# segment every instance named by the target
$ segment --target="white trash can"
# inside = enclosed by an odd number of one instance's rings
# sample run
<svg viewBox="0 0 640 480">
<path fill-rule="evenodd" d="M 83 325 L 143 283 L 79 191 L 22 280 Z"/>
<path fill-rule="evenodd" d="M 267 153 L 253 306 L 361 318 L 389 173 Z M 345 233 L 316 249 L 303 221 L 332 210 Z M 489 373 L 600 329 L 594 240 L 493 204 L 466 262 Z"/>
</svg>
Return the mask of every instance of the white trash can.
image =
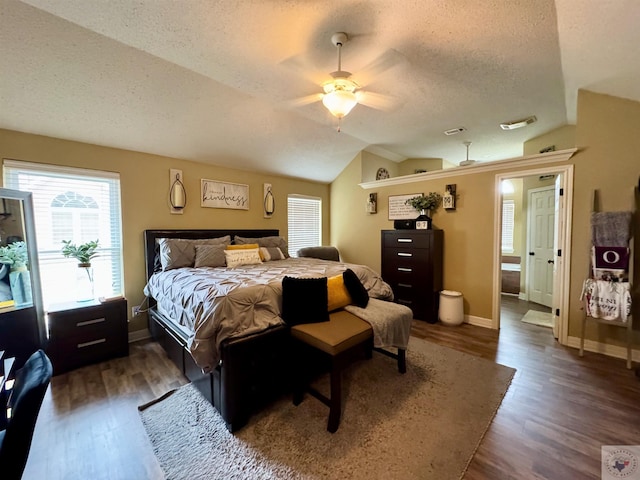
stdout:
<svg viewBox="0 0 640 480">
<path fill-rule="evenodd" d="M 461 292 L 445 290 L 440 292 L 439 313 L 439 320 L 445 325 L 454 326 L 462 324 L 464 320 L 463 303 L 463 296 Z"/>
</svg>

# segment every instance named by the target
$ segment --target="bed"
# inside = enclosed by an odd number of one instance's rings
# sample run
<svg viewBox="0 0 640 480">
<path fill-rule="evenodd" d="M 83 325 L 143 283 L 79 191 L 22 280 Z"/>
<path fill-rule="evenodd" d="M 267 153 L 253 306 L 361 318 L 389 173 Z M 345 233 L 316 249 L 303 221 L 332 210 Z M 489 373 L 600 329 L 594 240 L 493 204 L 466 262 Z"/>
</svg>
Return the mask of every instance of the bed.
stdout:
<svg viewBox="0 0 640 480">
<path fill-rule="evenodd" d="M 372 297 L 390 300 L 393 296 L 390 287 L 374 272 L 367 267 L 311 258 L 275 259 L 256 264 L 238 266 L 234 268 L 189 266 L 163 271 L 158 264 L 160 239 L 184 239 L 188 240 L 219 239 L 228 236 L 230 242 L 250 243 L 254 239 L 278 238 L 278 230 L 145 230 L 145 249 L 147 280 L 145 292 L 149 297 L 149 327 L 153 337 L 164 347 L 169 357 L 220 413 L 230 431 L 235 431 L 243 426 L 252 414 L 277 397 L 290 389 L 290 334 L 280 317 L 281 301 L 281 279 L 285 276 L 331 276 L 351 267 L 361 279 Z M 210 287 L 205 287 L 205 276 L 217 279 Z"/>
</svg>

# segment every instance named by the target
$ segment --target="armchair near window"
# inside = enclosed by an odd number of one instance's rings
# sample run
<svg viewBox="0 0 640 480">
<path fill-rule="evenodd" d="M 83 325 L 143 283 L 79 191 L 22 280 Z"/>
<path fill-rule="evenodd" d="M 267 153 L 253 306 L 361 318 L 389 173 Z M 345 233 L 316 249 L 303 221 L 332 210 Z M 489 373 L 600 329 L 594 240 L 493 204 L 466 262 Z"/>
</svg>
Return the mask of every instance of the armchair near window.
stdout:
<svg viewBox="0 0 640 480">
<path fill-rule="evenodd" d="M 337 248 L 332 246 L 319 246 L 315 247 L 305 247 L 298 250 L 297 253 L 298 257 L 308 257 L 321 259 L 326 260 L 335 261 L 339 261 L 340 257 L 339 252 Z"/>
<path fill-rule="evenodd" d="M 8 404 L 11 414 L 5 430 L 0 431 L 0 467 L 1 477 L 6 480 L 20 480 L 26 464 L 28 457 L 36 422 L 44 396 L 52 375 L 52 366 L 50 360 L 41 349 L 32 354 L 22 368 L 17 371 L 13 388 Z"/>
</svg>

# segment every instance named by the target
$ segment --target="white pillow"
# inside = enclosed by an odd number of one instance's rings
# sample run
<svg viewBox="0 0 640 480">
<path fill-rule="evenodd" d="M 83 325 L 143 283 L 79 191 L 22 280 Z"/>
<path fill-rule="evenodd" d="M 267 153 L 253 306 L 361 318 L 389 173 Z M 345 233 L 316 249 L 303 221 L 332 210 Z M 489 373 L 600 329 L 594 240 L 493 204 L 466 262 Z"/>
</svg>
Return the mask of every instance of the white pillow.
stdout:
<svg viewBox="0 0 640 480">
<path fill-rule="evenodd" d="M 258 264 L 262 263 L 259 253 L 259 248 L 253 249 L 227 250 L 224 250 L 226 261 L 227 267 L 231 268 L 242 265 Z"/>
</svg>

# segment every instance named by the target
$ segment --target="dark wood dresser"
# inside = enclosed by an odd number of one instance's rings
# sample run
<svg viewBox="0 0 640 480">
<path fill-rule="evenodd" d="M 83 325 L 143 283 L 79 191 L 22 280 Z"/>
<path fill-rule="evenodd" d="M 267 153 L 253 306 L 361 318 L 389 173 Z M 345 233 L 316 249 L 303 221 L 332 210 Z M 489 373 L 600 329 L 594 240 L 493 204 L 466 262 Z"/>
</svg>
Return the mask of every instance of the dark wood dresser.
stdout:
<svg viewBox="0 0 640 480">
<path fill-rule="evenodd" d="M 382 251 L 381 266 L 381 273 L 384 280 L 391 285 L 396 302 L 407 306 L 411 308 L 416 319 L 425 320 L 430 323 L 435 323 L 438 319 L 439 293 L 442 289 L 443 253 L 443 230 L 382 230 L 381 235 Z"/>
<path fill-rule="evenodd" d="M 49 331 L 49 340 L 47 352 L 52 362 L 55 375 L 89 364 L 98 362 L 117 357 L 128 355 L 127 300 L 123 298 L 102 303 L 98 301 L 76 302 L 54 305 L 47 311 L 47 320 Z"/>
</svg>

